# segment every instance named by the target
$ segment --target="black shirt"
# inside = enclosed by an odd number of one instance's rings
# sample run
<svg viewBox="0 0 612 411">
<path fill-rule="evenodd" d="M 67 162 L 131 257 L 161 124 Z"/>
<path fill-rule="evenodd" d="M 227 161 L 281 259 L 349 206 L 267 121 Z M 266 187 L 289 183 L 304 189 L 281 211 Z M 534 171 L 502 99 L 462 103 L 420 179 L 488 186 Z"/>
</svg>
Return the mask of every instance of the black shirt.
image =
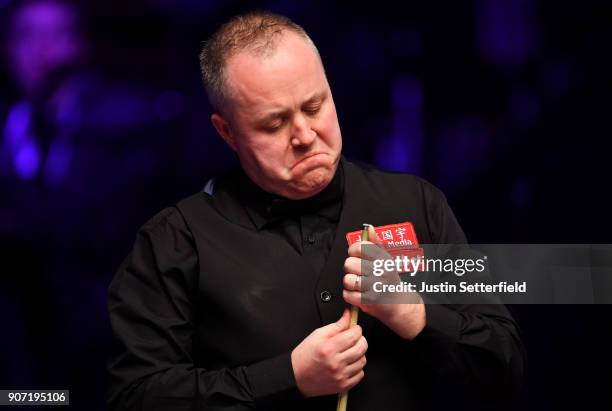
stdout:
<svg viewBox="0 0 612 411">
<path fill-rule="evenodd" d="M 423 180 L 409 175 L 384 173 L 377 170 L 359 167 L 344 160 L 329 189 L 312 202 L 290 202 L 273 211 L 270 207 L 280 200 L 260 191 L 238 173 L 219 178 L 213 194 L 199 193 L 158 214 L 141 228 L 133 248 L 115 276 L 109 290 L 109 310 L 115 343 L 108 363 L 111 375 L 110 408 L 114 410 L 158 410 L 335 409 L 336 395 L 304 399 L 296 387 L 289 353 L 313 330 L 337 320 L 345 306 L 341 296 L 344 259 L 348 250 L 344 233 L 358 229 L 364 221 L 376 226 L 412 220 L 420 243 L 465 243 L 465 237 L 441 192 Z M 364 314 L 359 319 L 369 344 L 366 377 L 350 392 L 349 410 L 423 410 L 442 397 L 436 390 L 438 381 L 447 382 L 473 398 L 488 397 L 504 402 L 521 381 L 524 354 L 516 325 L 504 306 L 458 306 L 426 305 L 427 327 L 411 341 L 401 339 L 378 321 Z M 309 234 L 323 232 L 321 243 L 308 252 Z M 340 217 L 333 210 L 340 204 Z M 450 404 L 458 398 L 449 396 Z"/>
<path fill-rule="evenodd" d="M 266 192 L 253 183 L 240 168 L 235 170 L 224 184 L 238 186 L 239 200 L 244 206 L 253 224 L 259 229 L 265 229 L 271 232 L 284 237 L 291 245 L 313 267 L 313 273 L 317 274 L 322 270 L 332 245 L 341 211 L 344 185 L 344 176 L 342 164 L 340 163 L 332 180 L 323 191 L 312 197 L 302 200 L 291 200 Z"/>
</svg>

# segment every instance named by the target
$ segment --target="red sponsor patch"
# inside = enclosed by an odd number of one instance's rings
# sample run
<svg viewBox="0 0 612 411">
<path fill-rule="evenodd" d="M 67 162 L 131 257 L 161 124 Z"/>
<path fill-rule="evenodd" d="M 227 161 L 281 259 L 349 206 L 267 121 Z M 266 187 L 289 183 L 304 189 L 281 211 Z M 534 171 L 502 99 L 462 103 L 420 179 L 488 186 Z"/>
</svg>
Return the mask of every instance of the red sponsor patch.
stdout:
<svg viewBox="0 0 612 411">
<path fill-rule="evenodd" d="M 393 258 L 398 257 L 407 257 L 411 262 L 415 258 L 423 258 L 425 252 L 420 248 L 412 222 L 403 222 L 405 223 L 392 224 L 373 228 L 381 241 L 384 248 Z M 360 241 L 362 230 L 357 230 L 346 234 L 346 238 L 349 246 Z"/>
<path fill-rule="evenodd" d="M 403 247 L 407 246 L 418 247 L 418 242 L 414 228 L 411 222 L 403 222 L 405 223 L 392 224 L 373 228 L 381 241 L 385 246 L 390 248 L 397 247 Z M 346 233 L 346 236 L 349 246 L 356 242 L 360 241 L 362 230 Z"/>
</svg>

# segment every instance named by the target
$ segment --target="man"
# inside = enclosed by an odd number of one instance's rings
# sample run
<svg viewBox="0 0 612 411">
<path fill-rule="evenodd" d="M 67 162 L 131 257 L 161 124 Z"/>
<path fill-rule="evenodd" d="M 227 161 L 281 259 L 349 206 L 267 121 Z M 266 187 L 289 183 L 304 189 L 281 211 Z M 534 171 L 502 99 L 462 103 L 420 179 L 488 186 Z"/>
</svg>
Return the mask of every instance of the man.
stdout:
<svg viewBox="0 0 612 411">
<path fill-rule="evenodd" d="M 204 82 L 215 112 L 210 119 L 220 135 L 237 155 L 241 167 L 209 183 L 205 190 L 158 214 L 141 229 L 133 250 L 116 274 L 109 291 L 109 309 L 116 345 L 110 361 L 112 409 L 143 409 L 150 410 L 335 409 L 337 393 L 350 389 L 349 410 L 384 410 L 419 409 L 430 406 L 439 380 L 503 401 L 518 383 L 522 372 L 522 349 L 515 324 L 503 306 L 448 306 L 416 304 L 363 305 L 360 298 L 361 254 L 358 244 L 347 249 L 345 234 L 368 222 L 376 226 L 411 220 L 421 243 L 465 243 L 465 238 L 441 192 L 419 178 L 361 168 L 341 158 L 341 135 L 332 95 L 319 54 L 304 30 L 285 17 L 267 13 L 253 13 L 236 17 L 219 29 L 205 45 L 201 55 Z M 347 303 L 364 309 L 359 326 L 348 328 Z"/>
</svg>

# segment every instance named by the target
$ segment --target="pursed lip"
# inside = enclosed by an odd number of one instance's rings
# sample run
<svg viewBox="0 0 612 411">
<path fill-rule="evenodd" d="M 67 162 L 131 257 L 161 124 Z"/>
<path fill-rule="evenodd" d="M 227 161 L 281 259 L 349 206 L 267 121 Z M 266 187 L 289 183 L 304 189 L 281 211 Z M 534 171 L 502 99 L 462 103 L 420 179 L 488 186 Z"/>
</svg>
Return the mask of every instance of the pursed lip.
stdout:
<svg viewBox="0 0 612 411">
<path fill-rule="evenodd" d="M 291 168 L 293 169 L 294 168 L 302 162 L 312 157 L 319 155 L 326 154 L 322 152 L 314 152 L 316 153 L 311 153 L 302 158 L 295 163 L 294 164 Z"/>
</svg>

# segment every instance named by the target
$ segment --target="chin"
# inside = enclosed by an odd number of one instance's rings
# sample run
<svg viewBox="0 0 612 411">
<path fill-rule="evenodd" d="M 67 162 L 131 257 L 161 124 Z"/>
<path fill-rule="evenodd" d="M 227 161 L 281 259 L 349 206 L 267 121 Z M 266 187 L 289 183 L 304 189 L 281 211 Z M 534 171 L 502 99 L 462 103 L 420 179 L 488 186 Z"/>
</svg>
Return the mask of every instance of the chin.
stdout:
<svg viewBox="0 0 612 411">
<path fill-rule="evenodd" d="M 333 177 L 333 173 L 328 168 L 322 168 L 320 169 L 314 170 L 305 176 L 299 181 L 292 185 L 292 195 L 288 198 L 297 199 L 303 199 L 314 196 L 323 190 L 331 181 Z"/>
</svg>

